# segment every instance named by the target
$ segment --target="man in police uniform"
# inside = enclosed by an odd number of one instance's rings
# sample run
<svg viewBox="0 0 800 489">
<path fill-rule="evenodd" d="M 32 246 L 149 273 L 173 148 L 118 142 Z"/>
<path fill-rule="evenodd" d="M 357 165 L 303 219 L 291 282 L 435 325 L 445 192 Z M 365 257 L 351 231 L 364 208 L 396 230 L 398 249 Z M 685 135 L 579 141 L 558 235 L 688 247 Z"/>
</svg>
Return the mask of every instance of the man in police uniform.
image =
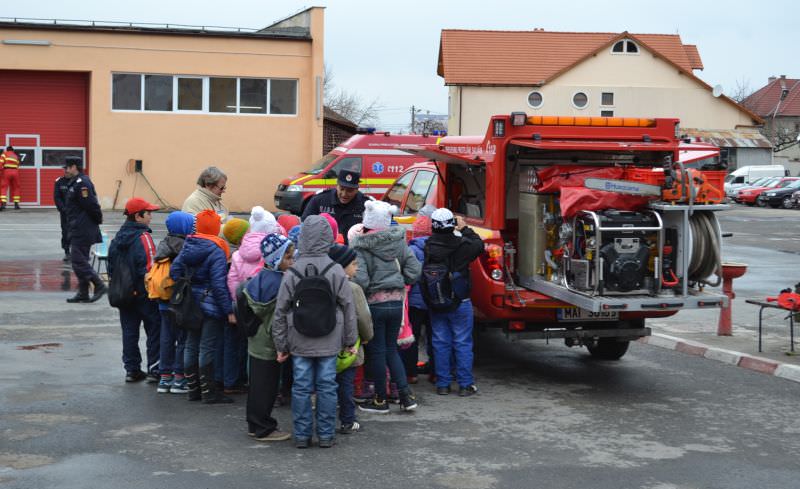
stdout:
<svg viewBox="0 0 800 489">
<path fill-rule="evenodd" d="M 73 270 L 78 279 L 79 289 L 74 297 L 66 300 L 70 303 L 95 302 L 106 293 L 107 287 L 89 263 L 89 257 L 90 249 L 93 244 L 103 242 L 99 227 L 102 222 L 102 213 L 93 184 L 87 175 L 82 173 L 83 164 L 80 158 L 68 157 L 66 163 L 65 174 L 71 178 L 68 186 L 65 206 L 68 224 L 68 231 L 70 239 L 70 254 Z M 89 297 L 89 287 L 90 283 L 94 285 L 93 295 Z"/>
<path fill-rule="evenodd" d="M 63 261 L 70 262 L 68 223 L 66 209 L 66 202 L 69 186 L 71 179 L 67 173 L 67 166 L 65 163 L 64 168 L 64 174 L 55 180 L 53 197 L 55 204 L 60 216 L 61 234 L 61 246 L 65 254 Z"/>
<path fill-rule="evenodd" d="M 369 198 L 358 190 L 360 177 L 360 173 L 353 170 L 342 169 L 338 172 L 337 186 L 323 191 L 311 198 L 302 215 L 303 220 L 310 215 L 317 215 L 321 213 L 328 213 L 335 219 L 340 231 L 347 243 L 347 233 L 353 225 L 362 222 L 364 210 L 364 204 Z"/>
</svg>

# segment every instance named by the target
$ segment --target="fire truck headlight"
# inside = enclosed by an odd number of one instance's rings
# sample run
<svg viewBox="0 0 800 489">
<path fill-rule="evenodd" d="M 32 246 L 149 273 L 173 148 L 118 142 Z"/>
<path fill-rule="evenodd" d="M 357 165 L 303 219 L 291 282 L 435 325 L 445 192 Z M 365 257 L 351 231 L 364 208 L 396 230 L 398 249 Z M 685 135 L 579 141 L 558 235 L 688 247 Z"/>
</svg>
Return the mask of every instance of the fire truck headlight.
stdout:
<svg viewBox="0 0 800 489">
<path fill-rule="evenodd" d="M 497 281 L 501 280 L 503 276 L 502 271 L 503 270 L 497 269 L 493 269 L 490 274 L 492 279 Z"/>
<path fill-rule="evenodd" d="M 498 120 L 494 120 L 493 128 L 494 130 L 494 137 L 504 137 L 505 135 L 505 121 L 500 119 L 496 119 Z"/>
<path fill-rule="evenodd" d="M 287 192 L 302 192 L 303 190 L 303 186 L 301 185 L 288 185 L 285 190 Z"/>
</svg>

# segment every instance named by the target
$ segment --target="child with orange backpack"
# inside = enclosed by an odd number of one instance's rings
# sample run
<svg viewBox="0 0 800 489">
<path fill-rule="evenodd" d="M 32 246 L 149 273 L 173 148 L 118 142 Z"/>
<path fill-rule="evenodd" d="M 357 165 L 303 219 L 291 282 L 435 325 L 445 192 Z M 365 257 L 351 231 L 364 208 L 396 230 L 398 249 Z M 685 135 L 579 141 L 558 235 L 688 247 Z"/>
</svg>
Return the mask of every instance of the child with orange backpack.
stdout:
<svg viewBox="0 0 800 489">
<path fill-rule="evenodd" d="M 145 278 L 149 299 L 157 300 L 161 321 L 160 344 L 160 380 L 156 392 L 163 393 L 182 394 L 188 392 L 184 375 L 183 360 L 186 337 L 186 331 L 178 328 L 174 325 L 168 310 L 168 301 L 171 294 L 173 282 L 169 275 L 170 266 L 173 260 L 182 249 L 186 236 L 194 232 L 194 216 L 188 213 L 180 211 L 174 211 L 167 217 L 166 224 L 168 235 L 158 244 L 153 267 Z"/>
</svg>

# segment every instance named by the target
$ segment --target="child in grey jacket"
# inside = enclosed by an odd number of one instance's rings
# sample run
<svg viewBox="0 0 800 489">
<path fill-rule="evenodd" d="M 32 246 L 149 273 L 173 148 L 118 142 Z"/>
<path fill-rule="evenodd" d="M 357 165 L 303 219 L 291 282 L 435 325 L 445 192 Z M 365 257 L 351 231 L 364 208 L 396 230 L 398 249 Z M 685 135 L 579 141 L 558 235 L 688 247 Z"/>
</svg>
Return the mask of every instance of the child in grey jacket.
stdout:
<svg viewBox="0 0 800 489">
<path fill-rule="evenodd" d="M 336 325 L 329 334 L 319 337 L 306 336 L 295 328 L 293 303 L 295 288 L 301 279 L 295 273 L 285 272 L 278 294 L 272 332 L 279 362 L 284 362 L 292 354 L 294 380 L 292 391 L 292 408 L 295 444 L 299 448 L 307 448 L 310 444 L 313 424 L 312 415 L 311 394 L 314 390 L 317 395 L 316 421 L 319 446 L 326 448 L 333 446 L 337 403 L 336 356 L 345 347 L 355 352 L 354 346 L 357 338 L 356 315 L 352 292 L 345 274 L 341 266 L 334 264 L 324 275 L 332 287 L 337 302 Z M 332 230 L 326 219 L 320 216 L 309 216 L 303 223 L 298 242 L 299 254 L 293 269 L 303 275 L 310 265 L 320 273 L 334 262 L 327 256 L 334 239 Z"/>
</svg>

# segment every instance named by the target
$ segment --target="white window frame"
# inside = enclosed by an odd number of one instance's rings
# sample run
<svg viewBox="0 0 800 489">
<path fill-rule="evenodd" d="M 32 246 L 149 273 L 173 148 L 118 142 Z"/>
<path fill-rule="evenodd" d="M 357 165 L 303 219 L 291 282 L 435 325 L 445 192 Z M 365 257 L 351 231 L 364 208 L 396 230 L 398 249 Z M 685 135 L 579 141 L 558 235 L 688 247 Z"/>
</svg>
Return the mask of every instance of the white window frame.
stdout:
<svg viewBox="0 0 800 489">
<path fill-rule="evenodd" d="M 534 109 L 541 109 L 543 106 L 545 102 L 544 98 L 544 94 L 539 90 L 533 90 L 528 93 L 526 98 L 526 102 L 528 106 Z M 542 99 L 540 105 L 536 106 L 530 104 L 530 96 L 535 93 L 538 93 Z"/>
<path fill-rule="evenodd" d="M 300 79 L 285 77 L 231 76 L 227 75 L 203 75 L 181 74 L 151 73 L 141 73 L 121 71 L 110 72 L 109 87 L 111 112 L 118 113 L 176 114 L 187 115 L 238 116 L 273 117 L 286 118 L 299 117 L 300 95 Z M 158 111 L 144 110 L 145 104 L 145 75 L 168 76 L 173 76 L 173 111 Z M 113 109 L 114 75 L 136 75 L 140 77 L 140 109 Z M 219 112 L 210 112 L 210 78 L 232 78 L 236 80 L 236 112 L 225 113 Z M 266 113 L 241 113 L 241 92 L 240 83 L 241 79 L 255 79 L 266 80 Z M 270 105 L 271 97 L 271 84 L 273 80 L 290 81 L 295 81 L 295 96 L 294 113 L 286 114 L 272 114 Z M 203 91 L 202 110 L 178 110 L 178 82 L 180 78 L 201 79 L 203 83 Z"/>
<path fill-rule="evenodd" d="M 610 54 L 615 55 L 625 55 L 634 56 L 639 55 L 641 51 L 641 47 L 637 43 L 632 40 L 626 38 L 618 41 L 613 44 L 610 49 Z M 614 52 L 613 49 L 619 42 L 623 42 L 623 48 L 622 52 Z M 633 53 L 627 51 L 627 47 L 628 43 L 632 44 L 636 47 L 637 51 Z"/>
<path fill-rule="evenodd" d="M 578 90 L 573 92 L 570 98 L 570 103 L 575 109 L 582 110 L 589 108 L 590 104 L 590 96 L 587 90 Z M 586 104 L 582 107 L 575 105 L 574 100 L 575 96 L 580 93 L 586 96 Z"/>
</svg>

